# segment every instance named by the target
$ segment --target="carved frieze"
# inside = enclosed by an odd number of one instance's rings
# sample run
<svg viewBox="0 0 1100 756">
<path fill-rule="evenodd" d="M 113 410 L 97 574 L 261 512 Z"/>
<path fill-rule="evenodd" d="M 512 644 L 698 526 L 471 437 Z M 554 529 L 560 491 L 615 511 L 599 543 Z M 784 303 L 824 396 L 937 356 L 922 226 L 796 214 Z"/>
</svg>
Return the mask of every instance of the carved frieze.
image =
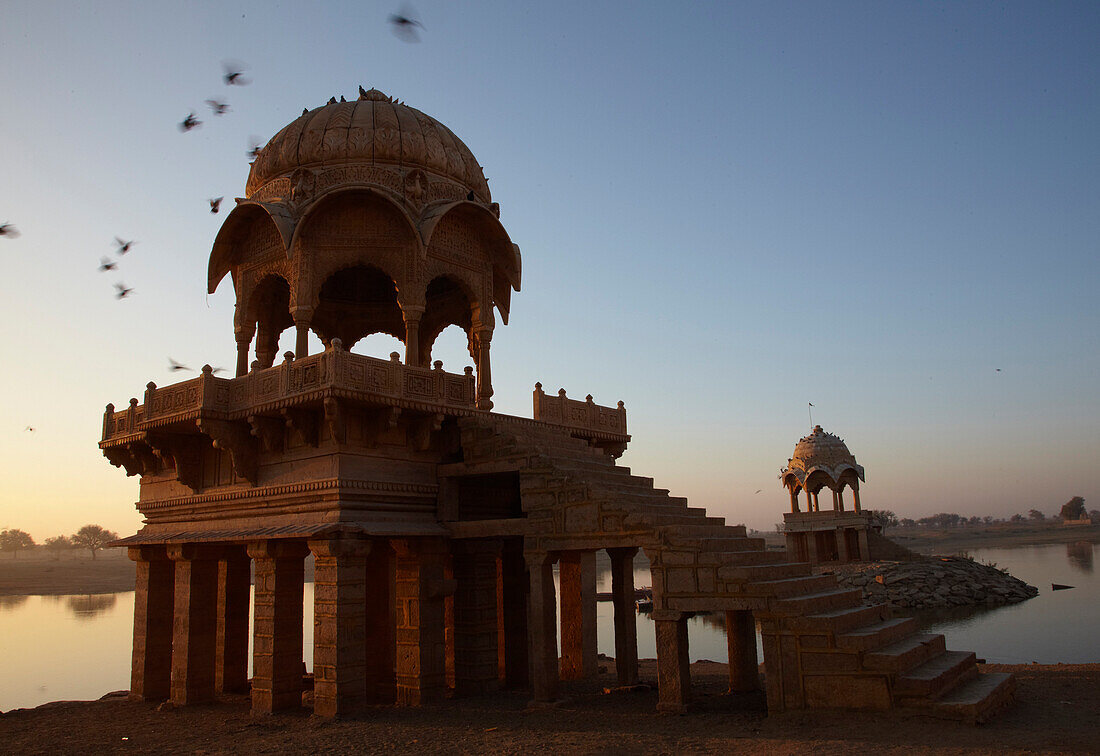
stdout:
<svg viewBox="0 0 1100 756">
<path fill-rule="evenodd" d="M 255 485 L 257 481 L 257 439 L 252 436 L 248 423 L 233 421 L 218 420 L 207 418 L 200 418 L 198 422 L 199 429 L 212 439 L 214 447 L 229 452 L 235 474 Z"/>
</svg>

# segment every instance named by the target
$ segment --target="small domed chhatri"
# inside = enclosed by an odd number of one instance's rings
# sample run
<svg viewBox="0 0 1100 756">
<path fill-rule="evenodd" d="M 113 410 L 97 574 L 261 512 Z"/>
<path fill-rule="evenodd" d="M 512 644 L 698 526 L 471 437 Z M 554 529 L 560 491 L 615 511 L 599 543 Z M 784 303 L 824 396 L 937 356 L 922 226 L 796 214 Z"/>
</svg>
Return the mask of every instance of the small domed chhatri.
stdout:
<svg viewBox="0 0 1100 756">
<path fill-rule="evenodd" d="M 805 489 L 807 479 L 816 473 L 820 473 L 828 479 L 830 488 L 834 490 L 842 489 L 844 485 L 839 483 L 842 477 L 846 477 L 845 483 L 850 483 L 853 474 L 860 480 L 865 480 L 864 468 L 858 464 L 842 439 L 835 435 L 825 431 L 817 424 L 810 435 L 803 437 L 797 444 L 787 466 L 783 471 L 784 485 L 790 487 L 791 483 L 787 478 L 792 478 Z M 853 492 L 858 491 L 858 483 L 852 484 Z M 857 498 L 856 511 L 860 511 Z"/>
<path fill-rule="evenodd" d="M 817 425 L 809 435 L 800 439 L 787 465 L 780 472 L 781 483 L 790 493 L 791 512 L 784 515 L 787 550 L 810 562 L 829 561 L 862 561 L 871 558 L 867 532 L 878 527 L 873 525 L 871 513 L 861 511 L 859 484 L 865 480 L 865 473 L 842 439 Z M 823 487 L 832 491 L 833 505 L 831 510 L 820 511 L 818 496 Z M 845 512 L 843 491 L 846 486 L 852 489 L 854 511 Z M 806 493 L 806 512 L 800 512 L 799 495 L 804 489 Z"/>
</svg>

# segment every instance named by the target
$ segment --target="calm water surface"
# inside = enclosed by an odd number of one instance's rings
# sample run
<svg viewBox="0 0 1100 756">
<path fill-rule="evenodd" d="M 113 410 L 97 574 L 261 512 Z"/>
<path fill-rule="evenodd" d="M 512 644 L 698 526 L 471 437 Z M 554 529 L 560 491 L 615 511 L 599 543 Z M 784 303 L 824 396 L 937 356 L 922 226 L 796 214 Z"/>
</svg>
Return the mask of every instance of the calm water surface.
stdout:
<svg viewBox="0 0 1100 756">
<path fill-rule="evenodd" d="M 32 706 L 50 701 L 92 699 L 129 687 L 134 592 L 85 596 L 0 596 L 0 711 Z M 1100 557 L 1097 544 L 1081 543 L 970 551 L 974 559 L 1008 569 L 1011 574 L 1041 589 L 1039 596 L 1021 604 L 990 610 L 970 610 L 918 617 L 926 630 L 946 634 L 949 648 L 975 651 L 989 662 L 1014 663 L 1100 662 L 1100 578 L 1094 570 L 1094 558 Z M 688 622 L 691 660 L 726 661 L 726 637 L 717 618 L 695 617 Z M 613 616 L 610 601 L 597 604 L 599 651 L 614 656 Z M 304 614 L 305 662 L 312 669 L 313 584 L 306 584 Z M 645 615 L 638 615 L 638 650 L 641 658 L 655 656 L 654 625 Z M 651 584 L 648 567 L 634 571 L 637 587 Z M 610 591 L 610 572 L 599 572 L 598 591 Z M 1050 583 L 1073 585 L 1074 589 L 1052 592 Z"/>
</svg>

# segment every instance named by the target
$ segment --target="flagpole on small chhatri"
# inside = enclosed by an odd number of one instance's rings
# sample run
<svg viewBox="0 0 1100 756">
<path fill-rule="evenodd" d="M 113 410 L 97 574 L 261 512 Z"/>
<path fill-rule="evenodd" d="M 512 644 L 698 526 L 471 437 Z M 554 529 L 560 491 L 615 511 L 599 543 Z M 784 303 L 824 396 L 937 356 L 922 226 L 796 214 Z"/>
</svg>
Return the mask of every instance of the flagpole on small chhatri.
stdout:
<svg viewBox="0 0 1100 756">
<path fill-rule="evenodd" d="M 812 418 L 812 409 L 814 406 L 813 404 L 808 402 L 808 411 L 810 423 L 810 428 L 812 433 L 814 426 Z"/>
</svg>

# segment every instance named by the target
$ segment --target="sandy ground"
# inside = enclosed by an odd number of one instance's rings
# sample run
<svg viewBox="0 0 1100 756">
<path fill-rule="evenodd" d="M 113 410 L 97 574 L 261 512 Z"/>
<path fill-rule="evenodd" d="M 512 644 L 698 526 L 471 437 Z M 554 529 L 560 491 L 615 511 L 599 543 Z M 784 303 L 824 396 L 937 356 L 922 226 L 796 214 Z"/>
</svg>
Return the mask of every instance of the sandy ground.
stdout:
<svg viewBox="0 0 1100 756">
<path fill-rule="evenodd" d="M 373 708 L 360 719 L 332 722 L 313 717 L 308 712 L 265 718 L 250 717 L 247 696 L 228 698 L 216 704 L 175 709 L 116 698 L 92 702 L 57 703 L 0 715 L 0 751 L 24 754 L 69 753 L 454 753 L 511 754 L 547 751 L 566 753 L 739 753 L 798 754 L 933 753 L 968 754 L 1009 753 L 1096 753 L 1100 748 L 1100 665 L 1014 666 L 989 665 L 985 669 L 1018 673 L 1017 701 L 986 725 L 976 726 L 905 713 L 802 712 L 766 717 L 762 694 L 725 695 L 725 665 L 703 661 L 692 666 L 697 705 L 685 716 L 655 715 L 656 692 L 611 693 L 567 687 L 568 702 L 551 709 L 528 709 L 526 694 L 506 692 L 415 709 Z M 642 663 L 643 679 L 654 679 L 654 665 L 651 659 Z"/>
</svg>

